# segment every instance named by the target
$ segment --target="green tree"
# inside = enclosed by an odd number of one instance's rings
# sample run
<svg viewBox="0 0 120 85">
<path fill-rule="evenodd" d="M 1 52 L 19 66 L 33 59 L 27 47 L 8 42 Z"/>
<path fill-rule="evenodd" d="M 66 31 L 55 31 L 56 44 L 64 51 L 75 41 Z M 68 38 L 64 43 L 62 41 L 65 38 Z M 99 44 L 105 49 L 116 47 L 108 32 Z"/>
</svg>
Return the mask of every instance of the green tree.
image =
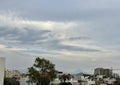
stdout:
<svg viewBox="0 0 120 85">
<path fill-rule="evenodd" d="M 14 85 L 13 81 L 11 80 L 13 79 L 8 78 L 4 78 L 4 85 Z"/>
<path fill-rule="evenodd" d="M 114 81 L 115 85 L 120 85 L 120 79 L 116 79 L 115 83 Z"/>
<path fill-rule="evenodd" d="M 49 85 L 50 81 L 54 79 L 56 76 L 55 64 L 54 64 L 48 60 L 47 60 L 43 58 L 42 59 L 38 57 L 39 58 L 36 58 L 34 65 L 32 67 L 28 68 L 28 70 L 29 82 L 37 82 L 37 85 Z"/>
<path fill-rule="evenodd" d="M 64 82 L 65 84 L 66 80 L 70 80 L 72 77 L 72 75 L 68 74 L 64 74 L 62 75 L 58 78 L 62 81 L 60 82 Z"/>
<path fill-rule="evenodd" d="M 68 82 L 66 83 L 61 83 L 58 85 L 72 85 L 72 83 Z"/>
</svg>

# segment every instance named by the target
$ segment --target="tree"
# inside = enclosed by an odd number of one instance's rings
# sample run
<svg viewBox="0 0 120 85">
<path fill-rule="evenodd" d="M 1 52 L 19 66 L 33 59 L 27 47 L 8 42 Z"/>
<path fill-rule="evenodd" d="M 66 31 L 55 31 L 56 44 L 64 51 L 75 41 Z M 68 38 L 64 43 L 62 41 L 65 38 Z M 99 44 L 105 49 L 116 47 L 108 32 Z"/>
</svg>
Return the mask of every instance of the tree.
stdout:
<svg viewBox="0 0 120 85">
<path fill-rule="evenodd" d="M 120 79 L 116 79 L 115 83 L 114 81 L 115 85 L 120 85 Z"/>
<path fill-rule="evenodd" d="M 4 78 L 4 85 L 14 85 L 13 81 L 11 80 L 13 79 L 8 78 Z"/>
<path fill-rule="evenodd" d="M 58 85 L 72 85 L 72 83 L 68 82 L 66 83 L 61 83 Z"/>
<path fill-rule="evenodd" d="M 36 58 L 34 65 L 32 67 L 28 68 L 28 70 L 29 82 L 37 82 L 37 85 L 49 85 L 50 81 L 54 79 L 56 76 L 55 64 L 51 63 L 50 61 L 43 58 L 42 59 L 38 57 L 39 58 Z"/>
<path fill-rule="evenodd" d="M 62 81 L 60 82 L 64 82 L 65 84 L 66 80 L 70 80 L 72 77 L 72 75 L 68 74 L 64 74 L 62 75 L 58 78 Z"/>
</svg>

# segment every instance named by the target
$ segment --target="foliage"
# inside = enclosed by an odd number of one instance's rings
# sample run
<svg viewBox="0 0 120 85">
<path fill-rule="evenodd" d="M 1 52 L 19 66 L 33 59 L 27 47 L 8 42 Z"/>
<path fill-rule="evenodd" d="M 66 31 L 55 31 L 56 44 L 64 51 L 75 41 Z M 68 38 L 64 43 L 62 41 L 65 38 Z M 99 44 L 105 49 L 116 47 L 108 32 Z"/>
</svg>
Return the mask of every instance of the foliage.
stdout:
<svg viewBox="0 0 120 85">
<path fill-rule="evenodd" d="M 13 79 L 8 78 L 4 78 L 4 85 L 14 85 L 13 81 L 11 80 Z"/>
<path fill-rule="evenodd" d="M 68 74 L 64 74 L 62 75 L 58 78 L 62 81 L 60 82 L 64 82 L 65 84 L 66 80 L 70 80 L 72 77 L 72 75 Z"/>
<path fill-rule="evenodd" d="M 115 85 L 120 85 L 120 79 L 117 79 L 115 83 Z"/>
<path fill-rule="evenodd" d="M 50 61 L 43 58 L 42 59 L 38 57 L 39 58 L 36 58 L 34 65 L 32 67 L 28 68 L 28 70 L 29 82 L 37 82 L 38 84 L 39 85 L 39 84 L 42 85 L 47 85 L 51 82 L 49 81 L 52 80 L 56 77 L 56 74 L 55 65 L 50 62 Z"/>
<path fill-rule="evenodd" d="M 69 82 L 67 83 L 61 83 L 58 85 L 73 85 Z"/>
</svg>

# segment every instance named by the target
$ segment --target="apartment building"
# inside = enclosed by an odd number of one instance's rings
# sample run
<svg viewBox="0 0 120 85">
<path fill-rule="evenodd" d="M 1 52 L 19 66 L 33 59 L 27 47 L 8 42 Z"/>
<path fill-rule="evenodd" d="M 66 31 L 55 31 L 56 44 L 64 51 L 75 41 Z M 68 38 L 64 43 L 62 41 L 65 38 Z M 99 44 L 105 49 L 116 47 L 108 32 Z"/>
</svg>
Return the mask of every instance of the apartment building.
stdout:
<svg viewBox="0 0 120 85">
<path fill-rule="evenodd" d="M 94 69 L 94 75 L 103 75 L 107 77 L 110 77 L 112 74 L 112 70 L 111 69 L 103 68 L 98 68 Z"/>
</svg>

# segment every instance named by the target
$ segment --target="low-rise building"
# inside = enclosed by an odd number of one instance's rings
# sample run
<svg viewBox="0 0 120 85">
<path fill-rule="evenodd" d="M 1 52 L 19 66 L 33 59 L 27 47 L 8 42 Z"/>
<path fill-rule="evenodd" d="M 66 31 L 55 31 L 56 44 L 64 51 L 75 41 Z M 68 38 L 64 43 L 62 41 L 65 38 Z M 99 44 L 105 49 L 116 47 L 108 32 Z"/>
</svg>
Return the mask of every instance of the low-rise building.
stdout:
<svg viewBox="0 0 120 85">
<path fill-rule="evenodd" d="M 14 77 L 21 77 L 21 73 L 17 70 L 13 70 L 11 71 L 7 69 L 5 71 L 5 77 L 11 78 Z"/>
</svg>

